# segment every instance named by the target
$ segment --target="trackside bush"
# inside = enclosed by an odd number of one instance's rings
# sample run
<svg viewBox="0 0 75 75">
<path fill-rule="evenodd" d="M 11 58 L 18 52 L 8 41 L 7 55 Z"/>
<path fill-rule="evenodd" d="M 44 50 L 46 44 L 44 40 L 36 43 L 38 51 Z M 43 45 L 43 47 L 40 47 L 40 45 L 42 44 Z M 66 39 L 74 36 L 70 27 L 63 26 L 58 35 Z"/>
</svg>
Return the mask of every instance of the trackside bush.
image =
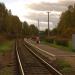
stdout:
<svg viewBox="0 0 75 75">
<path fill-rule="evenodd" d="M 56 44 L 59 45 L 65 46 L 69 46 L 69 45 L 67 40 L 60 39 L 62 40 L 55 40 Z"/>
<path fill-rule="evenodd" d="M 54 39 L 47 39 L 45 40 L 49 43 L 54 43 Z"/>
</svg>

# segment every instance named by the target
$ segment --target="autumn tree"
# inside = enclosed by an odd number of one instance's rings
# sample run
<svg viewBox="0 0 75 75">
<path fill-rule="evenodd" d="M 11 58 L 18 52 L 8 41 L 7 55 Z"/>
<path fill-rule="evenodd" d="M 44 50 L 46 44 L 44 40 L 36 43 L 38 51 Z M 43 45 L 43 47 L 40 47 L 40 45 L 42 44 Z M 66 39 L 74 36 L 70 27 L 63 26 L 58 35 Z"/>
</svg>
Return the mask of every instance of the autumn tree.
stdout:
<svg viewBox="0 0 75 75">
<path fill-rule="evenodd" d="M 58 24 L 57 31 L 58 31 L 58 35 L 59 35 L 65 38 L 70 38 L 71 37 L 74 32 L 75 34 L 75 7 L 74 7 L 70 5 L 68 8 L 68 10 L 63 13 L 62 14 L 60 18 L 60 20 Z"/>
</svg>

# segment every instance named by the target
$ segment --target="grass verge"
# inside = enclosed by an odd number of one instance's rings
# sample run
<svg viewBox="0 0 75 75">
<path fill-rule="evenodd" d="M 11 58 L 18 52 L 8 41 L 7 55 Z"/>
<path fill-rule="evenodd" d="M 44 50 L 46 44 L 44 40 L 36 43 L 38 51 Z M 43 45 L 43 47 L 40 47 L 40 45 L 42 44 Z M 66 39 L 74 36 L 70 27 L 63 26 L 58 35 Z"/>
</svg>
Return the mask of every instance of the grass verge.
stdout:
<svg viewBox="0 0 75 75">
<path fill-rule="evenodd" d="M 11 41 L 6 40 L 5 42 L 0 43 L 0 53 L 3 53 L 8 51 L 12 49 L 11 48 L 13 42 Z"/>
<path fill-rule="evenodd" d="M 75 50 L 73 50 L 71 45 L 73 44 L 69 43 L 71 44 L 67 47 L 60 45 L 58 45 L 54 43 L 50 43 L 45 41 L 41 41 L 42 44 L 46 44 L 52 47 L 58 48 L 62 50 L 71 52 L 75 52 Z"/>
<path fill-rule="evenodd" d="M 69 63 L 63 60 L 56 60 L 56 63 L 59 67 L 60 72 L 61 72 L 65 75 L 74 75 L 75 73 L 75 71 Z"/>
<path fill-rule="evenodd" d="M 3 68 L 0 72 L 0 75 L 13 75 L 14 74 L 12 70 L 13 70 L 12 67 L 5 67 L 7 68 Z"/>
<path fill-rule="evenodd" d="M 0 43 L 0 56 L 1 60 L 0 65 L 1 66 L 6 66 L 5 67 L 0 68 L 0 75 L 14 75 L 13 70 L 14 72 L 14 70 L 12 66 L 7 66 L 5 65 L 8 65 L 12 62 L 9 60 L 12 60 L 11 56 L 12 57 L 10 54 L 11 52 L 10 51 L 14 49 L 12 49 L 13 41 L 9 40 L 6 40 Z M 10 57 L 8 61 L 7 57 Z M 5 59 L 4 60 L 4 58 L 5 58 Z"/>
</svg>

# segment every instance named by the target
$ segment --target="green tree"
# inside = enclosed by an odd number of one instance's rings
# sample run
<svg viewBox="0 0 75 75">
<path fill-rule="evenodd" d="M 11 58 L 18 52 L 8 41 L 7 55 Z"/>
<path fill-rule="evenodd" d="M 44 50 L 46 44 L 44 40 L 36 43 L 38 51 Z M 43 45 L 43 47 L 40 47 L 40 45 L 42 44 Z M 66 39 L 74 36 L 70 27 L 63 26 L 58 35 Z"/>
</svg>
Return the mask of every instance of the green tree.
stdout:
<svg viewBox="0 0 75 75">
<path fill-rule="evenodd" d="M 22 24 L 20 20 L 17 16 L 13 16 L 10 9 L 9 11 L 8 11 L 3 3 L 0 3 L 0 32 L 6 34 L 7 36 L 11 36 L 16 37 L 20 35 L 21 34 L 21 30 Z"/>
<path fill-rule="evenodd" d="M 11 29 L 12 36 L 14 33 L 15 36 L 19 36 L 21 32 L 21 30 L 22 24 L 17 16 L 12 16 L 12 20 Z"/>
<path fill-rule="evenodd" d="M 27 22 L 25 20 L 22 24 L 22 29 L 24 37 L 28 37 L 29 35 L 29 26 Z"/>
<path fill-rule="evenodd" d="M 48 29 L 45 30 L 45 34 L 47 37 L 48 33 Z M 49 32 L 50 34 L 50 29 Z"/>
<path fill-rule="evenodd" d="M 66 36 L 66 38 L 70 38 L 73 33 L 75 33 L 75 7 L 71 6 L 69 6 L 67 11 L 66 11 L 63 13 L 62 14 L 60 18 L 60 20 L 58 24 L 57 31 L 58 31 L 58 35 L 59 35 L 65 38 Z"/>
<path fill-rule="evenodd" d="M 4 32 L 6 30 L 5 27 L 5 17 L 6 17 L 8 13 L 7 14 L 7 10 L 4 4 L 2 3 L 0 3 L 0 32 Z"/>
<path fill-rule="evenodd" d="M 33 24 L 31 24 L 29 28 L 29 31 L 31 36 L 35 36 L 39 34 L 39 31 L 37 27 Z"/>
</svg>

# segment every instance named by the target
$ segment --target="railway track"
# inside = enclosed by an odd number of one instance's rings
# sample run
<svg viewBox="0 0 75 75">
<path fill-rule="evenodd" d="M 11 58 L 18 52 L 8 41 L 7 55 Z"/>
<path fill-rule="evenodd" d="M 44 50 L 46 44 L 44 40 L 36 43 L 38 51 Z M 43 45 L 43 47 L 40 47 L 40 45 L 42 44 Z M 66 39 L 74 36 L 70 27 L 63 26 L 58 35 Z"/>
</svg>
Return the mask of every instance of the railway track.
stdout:
<svg viewBox="0 0 75 75">
<path fill-rule="evenodd" d="M 44 60 L 35 52 L 33 51 L 33 47 L 32 49 L 29 45 L 26 45 L 28 44 L 23 42 L 25 41 L 20 40 L 20 41 L 16 43 L 16 51 L 19 64 L 20 65 L 21 75 L 64 75 L 62 74 L 54 68 Z"/>
</svg>

